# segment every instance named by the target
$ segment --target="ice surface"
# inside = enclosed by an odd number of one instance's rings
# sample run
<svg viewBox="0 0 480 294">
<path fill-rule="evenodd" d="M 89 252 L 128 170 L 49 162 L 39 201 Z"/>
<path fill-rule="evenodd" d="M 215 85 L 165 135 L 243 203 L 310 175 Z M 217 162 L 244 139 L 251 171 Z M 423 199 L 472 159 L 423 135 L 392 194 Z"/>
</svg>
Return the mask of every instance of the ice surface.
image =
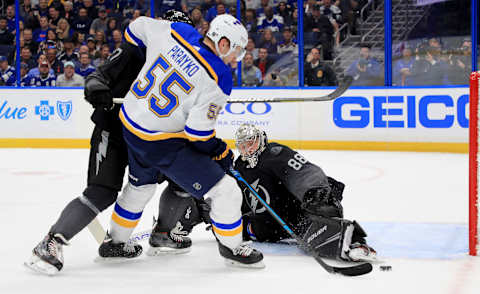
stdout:
<svg viewBox="0 0 480 294">
<path fill-rule="evenodd" d="M 225 266 L 217 251 L 216 244 L 210 232 L 205 231 L 203 225 L 197 226 L 191 236 L 194 243 L 191 254 L 154 258 L 143 256 L 137 261 L 121 264 L 109 265 L 94 263 L 97 245 L 87 229 L 82 231 L 64 251 L 66 264 L 61 274 L 55 277 L 48 277 L 33 273 L 22 265 L 29 256 L 32 249 L 44 236 L 63 208 L 72 199 L 80 195 L 86 183 L 88 150 L 16 149 L 0 149 L 0 176 L 3 189 L 0 198 L 0 219 L 2 239 L 0 250 L 0 293 L 207 293 L 211 294 L 250 293 L 383 293 L 416 293 L 455 294 L 480 293 L 480 258 L 467 257 L 468 181 L 468 157 L 462 154 L 375 152 L 301 151 L 307 158 L 321 166 L 325 172 L 347 184 L 344 196 L 345 216 L 360 222 L 366 228 L 370 242 L 386 260 L 384 264 L 394 267 L 391 272 L 381 272 L 375 264 L 372 274 L 353 278 L 327 274 L 312 258 L 302 254 L 294 247 L 264 246 L 266 270 L 233 269 Z M 148 228 L 157 209 L 158 194 L 149 204 L 138 227 L 138 231 Z M 108 225 L 111 210 L 107 210 L 100 218 L 104 226 Z"/>
</svg>

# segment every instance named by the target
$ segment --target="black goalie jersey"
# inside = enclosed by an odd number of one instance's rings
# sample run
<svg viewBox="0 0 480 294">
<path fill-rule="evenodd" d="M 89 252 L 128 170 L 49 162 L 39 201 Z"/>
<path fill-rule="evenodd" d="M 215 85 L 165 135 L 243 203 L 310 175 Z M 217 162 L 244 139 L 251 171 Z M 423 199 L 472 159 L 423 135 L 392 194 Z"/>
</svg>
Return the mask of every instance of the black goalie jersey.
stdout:
<svg viewBox="0 0 480 294">
<path fill-rule="evenodd" d="M 305 215 L 301 208 L 301 203 L 306 192 L 313 188 L 330 189 L 327 177 L 321 168 L 311 163 L 300 154 L 286 146 L 273 142 L 267 144 L 266 148 L 259 157 L 257 165 L 253 168 L 247 168 L 248 162 L 242 160 L 240 156 L 235 162 L 235 169 L 239 171 L 244 178 L 285 222 L 294 229 L 305 220 Z M 242 212 L 244 216 L 244 238 L 260 241 L 274 242 L 289 236 L 269 213 L 244 184 L 239 182 L 243 195 Z"/>
</svg>

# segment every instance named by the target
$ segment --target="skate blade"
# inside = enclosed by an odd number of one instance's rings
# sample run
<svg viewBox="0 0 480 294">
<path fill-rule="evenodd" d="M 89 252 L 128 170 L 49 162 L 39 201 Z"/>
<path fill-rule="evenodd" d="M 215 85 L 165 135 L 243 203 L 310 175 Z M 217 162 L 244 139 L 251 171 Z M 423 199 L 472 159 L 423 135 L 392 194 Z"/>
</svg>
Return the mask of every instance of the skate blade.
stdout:
<svg viewBox="0 0 480 294">
<path fill-rule="evenodd" d="M 37 256 L 33 255 L 29 260 L 24 262 L 24 266 L 38 273 L 44 274 L 49 276 L 53 276 L 59 274 L 59 270 L 54 266 L 42 260 Z"/>
<path fill-rule="evenodd" d="M 191 251 L 191 247 L 186 248 L 178 249 L 167 247 L 150 247 L 146 253 L 147 256 L 151 256 L 152 257 L 157 256 L 174 255 L 181 254 L 185 254 Z"/>
<path fill-rule="evenodd" d="M 135 262 L 139 260 L 139 256 L 130 258 L 122 257 L 105 257 L 97 256 L 94 260 L 95 263 L 108 264 L 119 264 L 124 263 Z"/>
<path fill-rule="evenodd" d="M 265 267 L 265 265 L 262 260 L 256 263 L 251 264 L 247 264 L 241 263 L 233 260 L 227 259 L 223 259 L 225 260 L 225 264 L 230 267 L 241 268 L 260 269 L 266 268 Z"/>
</svg>

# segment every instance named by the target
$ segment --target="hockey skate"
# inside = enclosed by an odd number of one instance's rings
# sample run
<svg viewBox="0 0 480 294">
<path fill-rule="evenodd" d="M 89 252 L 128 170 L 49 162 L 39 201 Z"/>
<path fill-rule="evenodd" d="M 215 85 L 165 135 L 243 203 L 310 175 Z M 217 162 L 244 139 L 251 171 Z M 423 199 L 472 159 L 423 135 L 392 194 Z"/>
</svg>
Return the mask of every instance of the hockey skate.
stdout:
<svg viewBox="0 0 480 294">
<path fill-rule="evenodd" d="M 360 262 L 376 262 L 378 261 L 377 256 L 377 254 L 375 250 L 366 244 L 362 244 L 358 242 L 357 242 L 350 245 L 350 249 L 348 250 L 347 254 L 351 261 Z"/>
<path fill-rule="evenodd" d="M 177 222 L 175 227 L 169 232 L 163 232 L 159 230 L 157 226 L 155 226 L 151 233 L 149 241 L 150 247 L 146 254 L 149 256 L 154 256 L 174 254 L 183 254 L 189 252 L 191 248 L 192 242 L 190 238 L 186 236 L 189 233 L 186 231 L 182 231 L 183 227 L 180 222 Z"/>
<path fill-rule="evenodd" d="M 141 255 L 142 251 L 143 251 L 142 246 L 135 243 L 127 242 L 114 243 L 111 237 L 107 231 L 106 237 L 103 242 L 99 248 L 99 257 L 95 260 L 98 262 L 105 262 L 110 263 L 121 262 L 133 259 Z"/>
<path fill-rule="evenodd" d="M 64 263 L 62 245 L 68 245 L 68 241 L 64 238 L 62 234 L 57 234 L 49 233 L 33 250 L 32 255 L 29 260 L 24 263 L 24 265 L 33 270 L 40 273 L 48 275 L 56 275 L 62 268 Z"/>
<path fill-rule="evenodd" d="M 263 254 L 259 251 L 249 246 L 253 242 L 249 241 L 242 243 L 232 250 L 224 245 L 217 241 L 218 243 L 220 255 L 225 258 L 226 265 L 237 267 L 254 268 L 263 268 L 266 266 L 263 262 Z"/>
</svg>

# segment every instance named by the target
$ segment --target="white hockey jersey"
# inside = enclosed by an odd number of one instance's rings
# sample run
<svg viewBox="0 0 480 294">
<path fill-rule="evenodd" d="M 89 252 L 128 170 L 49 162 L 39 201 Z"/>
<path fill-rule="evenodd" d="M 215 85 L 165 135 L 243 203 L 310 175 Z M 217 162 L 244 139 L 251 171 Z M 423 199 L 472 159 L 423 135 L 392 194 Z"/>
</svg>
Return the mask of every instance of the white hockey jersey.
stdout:
<svg viewBox="0 0 480 294">
<path fill-rule="evenodd" d="M 146 47 L 146 62 L 126 97 L 120 112 L 120 118 L 126 128 L 140 138 L 147 141 L 162 140 L 172 138 L 185 138 L 193 141 L 200 140 L 207 140 L 215 136 L 215 127 L 217 115 L 226 102 L 232 88 L 232 76 L 229 67 L 216 55 L 201 42 L 202 36 L 190 25 L 182 23 L 175 23 L 144 17 L 139 17 L 126 28 L 125 37 L 128 42 L 140 47 Z"/>
</svg>

